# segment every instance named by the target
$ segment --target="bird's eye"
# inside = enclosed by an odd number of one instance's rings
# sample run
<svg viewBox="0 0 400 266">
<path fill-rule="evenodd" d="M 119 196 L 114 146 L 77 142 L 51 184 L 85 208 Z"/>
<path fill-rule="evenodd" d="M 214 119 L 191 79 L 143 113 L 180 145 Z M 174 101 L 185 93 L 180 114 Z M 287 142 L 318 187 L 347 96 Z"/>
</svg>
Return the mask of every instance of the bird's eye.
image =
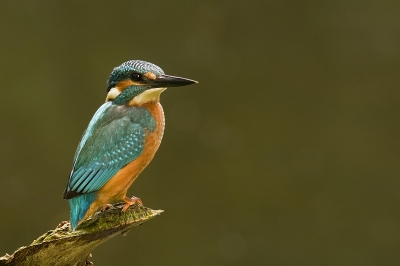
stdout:
<svg viewBox="0 0 400 266">
<path fill-rule="evenodd" d="M 134 81 L 140 81 L 142 79 L 142 75 L 137 73 L 132 73 L 130 77 L 131 80 Z"/>
</svg>

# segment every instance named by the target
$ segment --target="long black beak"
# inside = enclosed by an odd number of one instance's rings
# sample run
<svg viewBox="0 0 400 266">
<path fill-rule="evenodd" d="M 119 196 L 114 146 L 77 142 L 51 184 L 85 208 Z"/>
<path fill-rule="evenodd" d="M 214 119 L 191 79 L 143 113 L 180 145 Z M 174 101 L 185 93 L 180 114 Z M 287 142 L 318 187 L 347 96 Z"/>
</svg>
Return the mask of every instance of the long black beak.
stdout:
<svg viewBox="0 0 400 266">
<path fill-rule="evenodd" d="M 196 83 L 198 83 L 197 81 L 189 79 L 178 77 L 167 75 L 163 74 L 157 78 L 152 82 L 151 81 L 149 85 L 153 88 L 170 87 L 175 87 L 184 86 Z"/>
</svg>

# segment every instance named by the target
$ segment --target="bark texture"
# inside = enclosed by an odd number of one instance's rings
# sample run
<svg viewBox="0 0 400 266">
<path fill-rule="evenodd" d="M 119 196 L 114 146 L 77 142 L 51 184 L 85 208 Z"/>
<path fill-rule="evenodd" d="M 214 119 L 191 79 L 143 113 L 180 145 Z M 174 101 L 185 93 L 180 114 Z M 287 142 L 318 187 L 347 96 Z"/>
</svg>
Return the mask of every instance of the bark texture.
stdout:
<svg viewBox="0 0 400 266">
<path fill-rule="evenodd" d="M 135 225 L 139 225 L 162 213 L 162 210 L 153 210 L 143 206 L 136 204 L 123 213 L 121 211 L 124 203 L 114 205 L 108 210 L 97 213 L 91 218 L 79 225 L 75 231 L 71 233 L 69 222 L 63 222 L 55 229 L 49 231 L 36 239 L 28 246 L 22 246 L 11 255 L 6 255 L 0 258 L 0 266 L 5 265 L 9 266 L 14 265 L 22 266 L 29 265 L 46 265 L 75 266 L 92 265 L 87 259 L 91 256 L 91 252 L 99 245 L 111 238 L 119 234 L 126 235 L 129 230 Z"/>
</svg>

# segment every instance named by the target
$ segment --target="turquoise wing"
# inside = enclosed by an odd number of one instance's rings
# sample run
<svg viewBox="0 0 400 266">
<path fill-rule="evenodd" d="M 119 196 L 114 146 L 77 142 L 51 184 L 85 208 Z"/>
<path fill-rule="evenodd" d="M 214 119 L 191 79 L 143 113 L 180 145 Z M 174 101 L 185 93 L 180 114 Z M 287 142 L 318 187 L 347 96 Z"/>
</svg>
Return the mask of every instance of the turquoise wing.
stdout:
<svg viewBox="0 0 400 266">
<path fill-rule="evenodd" d="M 152 121 L 152 117 L 146 110 L 136 109 L 125 109 L 106 103 L 96 113 L 82 138 L 75 155 L 74 164 L 64 195 L 64 199 L 69 199 L 82 194 L 93 192 L 98 190 L 122 168 L 140 156 L 143 150 L 146 130 L 153 130 L 154 121 Z"/>
</svg>

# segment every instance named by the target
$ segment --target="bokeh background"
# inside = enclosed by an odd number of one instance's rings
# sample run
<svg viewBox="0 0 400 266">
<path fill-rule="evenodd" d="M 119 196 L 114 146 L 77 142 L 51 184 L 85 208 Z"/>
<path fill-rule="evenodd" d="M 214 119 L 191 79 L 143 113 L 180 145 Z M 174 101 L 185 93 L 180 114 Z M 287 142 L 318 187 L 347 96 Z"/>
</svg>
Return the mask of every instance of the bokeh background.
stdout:
<svg viewBox="0 0 400 266">
<path fill-rule="evenodd" d="M 12 252 L 68 218 L 68 204 L 62 198 L 75 150 L 82 134 L 93 114 L 105 99 L 107 78 L 112 68 L 130 59 L 146 60 L 161 66 L 166 73 L 198 80 L 199 84 L 186 87 L 169 89 L 161 96 L 166 118 L 166 130 L 162 145 L 155 158 L 130 189 L 130 194 L 140 197 L 147 207 L 166 210 L 163 215 L 133 230 L 126 237 L 118 236 L 93 251 L 94 265 L 398 265 L 400 242 L 399 144 L 400 124 L 400 28 L 400 1 L 297 1 L 293 0 L 243 1 L 21 1 L 1 0 L 0 5 L 0 78 L 1 84 L 0 129 L 0 255 Z"/>
</svg>

